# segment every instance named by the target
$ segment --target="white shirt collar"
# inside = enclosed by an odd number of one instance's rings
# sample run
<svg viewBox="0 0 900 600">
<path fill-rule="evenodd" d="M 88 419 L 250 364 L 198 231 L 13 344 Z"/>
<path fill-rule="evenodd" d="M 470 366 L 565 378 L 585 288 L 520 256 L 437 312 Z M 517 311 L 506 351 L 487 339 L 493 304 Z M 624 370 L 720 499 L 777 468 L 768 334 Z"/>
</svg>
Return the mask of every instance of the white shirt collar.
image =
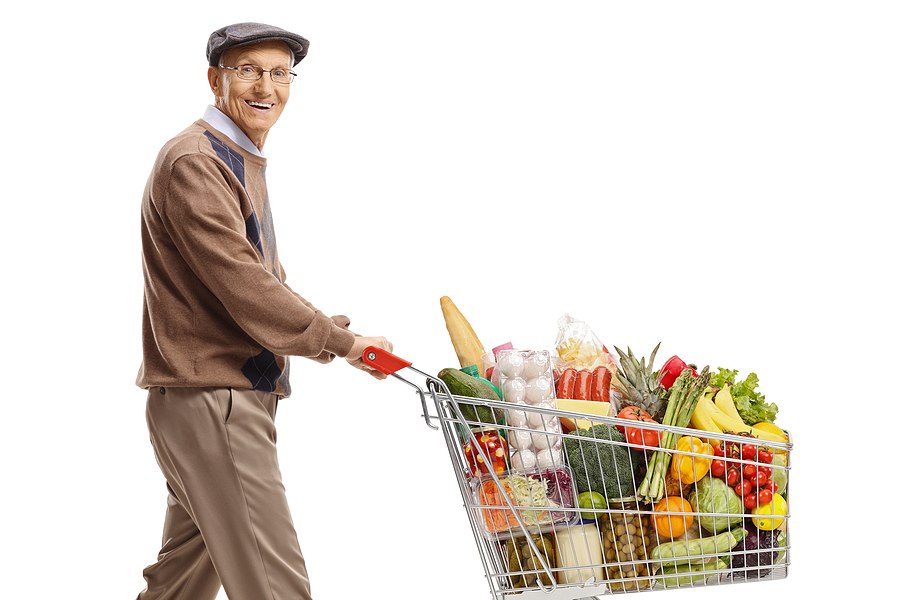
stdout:
<svg viewBox="0 0 900 600">
<path fill-rule="evenodd" d="M 228 136 L 232 141 L 248 152 L 257 156 L 265 158 L 264 154 L 232 120 L 228 116 L 213 105 L 209 105 L 206 110 L 202 118 L 211 126 Z"/>
</svg>

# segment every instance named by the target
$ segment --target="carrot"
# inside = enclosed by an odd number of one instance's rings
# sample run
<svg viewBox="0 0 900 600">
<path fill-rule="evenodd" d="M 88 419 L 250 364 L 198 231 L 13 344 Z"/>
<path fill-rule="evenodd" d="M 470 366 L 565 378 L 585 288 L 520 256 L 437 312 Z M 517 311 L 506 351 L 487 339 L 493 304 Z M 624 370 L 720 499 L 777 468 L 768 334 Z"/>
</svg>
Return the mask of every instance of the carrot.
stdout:
<svg viewBox="0 0 900 600">
<path fill-rule="evenodd" d="M 510 529 L 510 513 L 512 512 L 510 508 L 501 508 L 499 509 L 486 509 L 486 523 L 488 530 L 494 533 Z M 499 491 L 496 484 L 492 479 L 483 483 L 480 494 L 483 504 L 491 506 L 508 506 Z M 512 489 L 504 483 L 503 487 L 507 494 L 511 499 L 515 498 Z"/>
</svg>

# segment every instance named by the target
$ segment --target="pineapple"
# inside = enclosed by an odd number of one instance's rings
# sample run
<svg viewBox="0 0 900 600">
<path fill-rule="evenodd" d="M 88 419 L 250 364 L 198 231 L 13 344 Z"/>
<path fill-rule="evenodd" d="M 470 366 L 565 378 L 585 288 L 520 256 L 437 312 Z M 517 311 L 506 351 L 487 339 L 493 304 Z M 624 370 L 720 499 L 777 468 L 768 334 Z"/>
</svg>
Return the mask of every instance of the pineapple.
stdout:
<svg viewBox="0 0 900 600">
<path fill-rule="evenodd" d="M 653 362 L 660 343 L 655 347 L 646 365 L 643 357 L 638 361 L 629 347 L 626 355 L 620 348 L 614 347 L 620 357 L 621 371 L 618 378 L 621 385 L 614 386 L 623 396 L 621 403 L 622 407 L 635 406 L 647 411 L 656 422 L 662 423 L 665 415 L 666 407 L 666 401 L 663 397 L 666 391 L 661 385 L 659 375 L 653 373 Z"/>
</svg>

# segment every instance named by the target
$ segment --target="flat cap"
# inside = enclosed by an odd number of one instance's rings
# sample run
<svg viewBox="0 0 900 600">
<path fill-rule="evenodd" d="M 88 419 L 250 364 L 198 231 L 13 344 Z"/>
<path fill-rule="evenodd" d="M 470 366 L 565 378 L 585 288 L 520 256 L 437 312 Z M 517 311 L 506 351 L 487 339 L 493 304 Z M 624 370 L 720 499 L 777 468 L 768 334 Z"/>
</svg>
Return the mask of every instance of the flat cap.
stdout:
<svg viewBox="0 0 900 600">
<path fill-rule="evenodd" d="M 210 35 L 207 45 L 206 54 L 210 66 L 218 66 L 219 59 L 224 51 L 230 48 L 248 45 L 266 41 L 280 41 L 286 43 L 292 51 L 295 65 L 306 56 L 309 44 L 308 40 L 298 35 L 276 27 L 259 23 L 248 22 L 231 25 L 218 29 Z"/>
</svg>

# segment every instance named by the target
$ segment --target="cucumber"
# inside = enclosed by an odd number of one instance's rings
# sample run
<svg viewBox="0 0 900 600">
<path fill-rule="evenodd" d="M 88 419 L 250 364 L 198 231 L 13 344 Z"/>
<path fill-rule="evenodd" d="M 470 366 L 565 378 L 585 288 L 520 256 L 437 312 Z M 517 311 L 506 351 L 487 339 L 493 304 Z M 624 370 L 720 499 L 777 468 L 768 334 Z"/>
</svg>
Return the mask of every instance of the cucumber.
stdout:
<svg viewBox="0 0 900 600">
<path fill-rule="evenodd" d="M 491 385 L 480 379 L 467 374 L 456 368 L 445 368 L 438 373 L 438 378 L 446 384 L 451 394 L 456 397 L 464 397 L 496 401 L 500 401 L 500 398 Z M 484 406 L 478 406 L 464 402 L 461 398 L 457 398 L 462 418 L 468 421 L 486 424 L 501 424 L 504 415 L 502 410 Z"/>
<path fill-rule="evenodd" d="M 658 563 L 664 568 L 696 561 L 705 561 L 704 555 L 722 554 L 731 550 L 746 536 L 747 532 L 744 528 L 736 528 L 731 531 L 726 531 L 714 537 L 705 537 L 701 539 L 681 540 L 674 542 L 664 542 L 655 547 L 651 553 L 651 560 Z"/>
<path fill-rule="evenodd" d="M 728 567 L 721 559 L 716 559 L 715 561 L 701 564 L 690 564 L 676 565 L 663 568 L 656 576 L 658 580 L 666 587 L 686 586 L 696 582 L 704 580 L 711 575 L 710 571 L 723 570 Z"/>
</svg>

